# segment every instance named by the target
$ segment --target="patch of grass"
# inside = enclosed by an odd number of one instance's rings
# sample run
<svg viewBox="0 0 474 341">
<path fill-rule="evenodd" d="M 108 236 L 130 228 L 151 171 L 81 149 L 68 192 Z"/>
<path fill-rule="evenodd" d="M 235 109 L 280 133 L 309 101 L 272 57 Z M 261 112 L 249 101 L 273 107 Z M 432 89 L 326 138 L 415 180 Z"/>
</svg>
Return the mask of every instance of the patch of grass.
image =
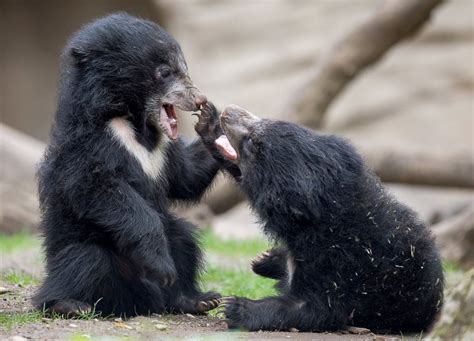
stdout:
<svg viewBox="0 0 474 341">
<path fill-rule="evenodd" d="M 4 312 L 0 313 L 0 326 L 7 331 L 18 325 L 41 322 L 42 318 L 47 318 L 53 320 L 64 319 L 64 316 L 57 313 L 48 313 L 45 309 L 41 310 L 34 310 L 22 313 L 18 312 Z M 92 311 L 88 313 L 84 313 L 80 315 L 70 319 L 71 320 L 83 320 L 102 319 L 100 314 L 96 312 L 95 308 L 95 304 Z"/>
<path fill-rule="evenodd" d="M 270 243 L 263 239 L 235 240 L 225 240 L 220 238 L 209 229 L 204 229 L 201 235 L 202 245 L 205 250 L 212 253 L 221 254 L 238 257 L 243 256 L 253 257 L 270 248 Z"/>
<path fill-rule="evenodd" d="M 443 263 L 443 268 L 445 272 L 461 272 L 462 270 L 462 268 L 457 264 L 451 261 L 444 260 Z"/>
<path fill-rule="evenodd" d="M 102 318 L 101 313 L 96 312 L 96 307 L 98 303 L 102 298 L 101 298 L 95 302 L 90 312 L 86 313 L 82 313 L 78 316 L 74 318 L 76 319 L 87 320 L 92 320 L 98 318 Z"/>
<path fill-rule="evenodd" d="M 206 291 L 211 290 L 219 292 L 224 296 L 244 296 L 253 299 L 257 299 L 273 295 L 277 293 L 274 287 L 276 281 L 271 279 L 264 278 L 255 274 L 250 271 L 241 269 L 228 269 L 215 266 L 210 266 L 202 278 L 204 285 Z"/>
<path fill-rule="evenodd" d="M 0 253 L 10 253 L 16 250 L 21 249 L 28 248 L 34 246 L 38 246 L 40 243 L 40 239 L 33 234 L 25 232 L 15 233 L 17 234 L 7 235 L 0 232 Z"/>
<path fill-rule="evenodd" d="M 38 284 L 39 282 L 40 281 L 31 275 L 21 272 L 11 271 L 4 274 L 0 274 L 0 280 L 5 282 L 9 284 L 23 286 L 34 284 Z"/>
<path fill-rule="evenodd" d="M 0 313 L 0 326 L 7 331 L 12 329 L 14 326 L 24 324 L 39 322 L 43 316 L 43 313 L 39 311 L 32 311 L 23 313 L 13 312 L 4 312 Z"/>
<path fill-rule="evenodd" d="M 131 337 L 115 336 L 97 337 L 88 335 L 86 334 L 76 334 L 67 339 L 70 341 L 130 341 L 135 340 Z"/>
<path fill-rule="evenodd" d="M 213 290 L 224 296 L 243 296 L 252 299 L 257 299 L 269 296 L 275 295 L 277 292 L 274 286 L 276 282 L 275 280 L 264 278 L 255 274 L 250 269 L 217 264 L 209 264 L 201 279 L 203 284 L 203 291 Z M 209 253 L 216 255 L 220 255 L 230 259 L 247 258 L 252 258 L 271 247 L 270 243 L 263 239 L 239 240 L 224 240 L 220 238 L 207 228 L 202 233 L 202 245 L 204 250 Z"/>
</svg>

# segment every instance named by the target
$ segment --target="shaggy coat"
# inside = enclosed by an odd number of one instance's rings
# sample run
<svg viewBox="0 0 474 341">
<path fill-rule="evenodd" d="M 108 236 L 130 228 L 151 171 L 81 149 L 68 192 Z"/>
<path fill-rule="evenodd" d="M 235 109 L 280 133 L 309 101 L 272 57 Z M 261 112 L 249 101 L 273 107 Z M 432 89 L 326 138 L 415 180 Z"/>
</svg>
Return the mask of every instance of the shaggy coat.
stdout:
<svg viewBox="0 0 474 341">
<path fill-rule="evenodd" d="M 261 119 L 236 106 L 228 106 L 221 115 L 221 125 L 236 153 L 230 155 L 241 172 L 237 179 L 251 206 L 262 222 L 265 233 L 281 245 L 256 259 L 252 266 L 257 274 L 279 280 L 280 295 L 259 300 L 236 297 L 225 299 L 225 312 L 230 328 L 242 327 L 252 330 L 287 330 L 295 328 L 301 331 L 323 331 L 343 329 L 350 325 L 369 328 L 375 331 L 414 332 L 425 330 L 432 324 L 441 307 L 443 298 L 443 274 L 439 255 L 429 231 L 413 211 L 392 197 L 350 144 L 340 137 L 320 134 L 288 122 Z M 229 154 L 229 149 L 222 148 L 224 154 Z"/>
<path fill-rule="evenodd" d="M 196 281 L 201 265 L 201 253 L 193 226 L 170 213 L 170 207 L 176 200 L 198 201 L 220 167 L 199 139 L 187 145 L 177 137 L 175 105 L 185 110 L 196 110 L 207 101 L 189 79 L 185 61 L 178 43 L 158 25 L 124 14 L 114 14 L 91 23 L 74 35 L 64 50 L 58 104 L 50 141 L 38 172 L 39 191 L 47 266 L 47 277 L 33 300 L 37 307 L 71 316 L 86 312 L 94 305 L 98 313 L 130 316 L 141 314 L 171 312 L 199 313 L 216 306 L 218 294 L 200 292 Z"/>
</svg>

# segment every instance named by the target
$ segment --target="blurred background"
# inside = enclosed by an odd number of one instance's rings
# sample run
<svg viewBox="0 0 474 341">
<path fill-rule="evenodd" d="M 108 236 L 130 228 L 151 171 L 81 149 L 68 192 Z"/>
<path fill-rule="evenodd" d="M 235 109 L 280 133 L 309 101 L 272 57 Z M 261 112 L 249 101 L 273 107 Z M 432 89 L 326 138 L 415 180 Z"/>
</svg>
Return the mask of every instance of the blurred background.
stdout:
<svg viewBox="0 0 474 341">
<path fill-rule="evenodd" d="M 54 113 L 61 51 L 69 36 L 87 22 L 115 11 L 125 11 L 157 22 L 167 29 L 181 44 L 193 80 L 210 99 L 221 108 L 227 104 L 236 103 L 264 117 L 294 121 L 325 132 L 340 134 L 351 139 L 395 196 L 416 210 L 437 236 L 443 255 L 455 268 L 470 269 L 474 264 L 474 0 L 424 1 L 428 7 L 409 9 L 417 1 L 405 0 L 300 0 L 234 0 L 105 0 L 101 1 L 21 0 L 0 0 L 0 112 L 1 116 L 0 235 L 5 245 L 0 265 L 0 272 L 22 271 L 40 279 L 43 271 L 41 261 L 28 263 L 28 252 L 18 256 L 14 244 L 28 238 L 29 232 L 37 232 L 38 212 L 34 172 L 45 145 Z M 261 240 L 260 230 L 241 195 L 229 179 L 220 176 L 203 202 L 192 209 L 177 208 L 180 214 L 207 228 L 208 237 L 217 244 L 242 240 Z M 193 117 L 180 115 L 182 135 L 193 139 Z M 346 74 L 339 91 L 333 91 L 331 80 L 342 69 Z M 395 37 L 384 31 L 384 19 L 389 21 Z M 330 92 L 330 100 L 320 107 L 321 97 Z M 424 13 L 426 17 L 411 28 L 412 21 Z M 242 263 L 248 266 L 249 253 Z M 33 259 L 38 253 L 38 249 L 32 249 Z"/>
</svg>

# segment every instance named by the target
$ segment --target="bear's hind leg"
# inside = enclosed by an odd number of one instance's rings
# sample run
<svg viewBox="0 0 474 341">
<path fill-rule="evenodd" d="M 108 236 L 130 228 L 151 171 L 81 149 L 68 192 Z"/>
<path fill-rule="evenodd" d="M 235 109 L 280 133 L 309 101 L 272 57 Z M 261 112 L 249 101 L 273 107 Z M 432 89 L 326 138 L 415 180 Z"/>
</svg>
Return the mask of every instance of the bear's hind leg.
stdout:
<svg viewBox="0 0 474 341">
<path fill-rule="evenodd" d="M 104 316 L 113 314 L 117 315 L 132 316 L 142 313 L 151 312 L 161 313 L 164 309 L 159 287 L 148 283 L 140 278 L 139 267 L 128 264 L 111 251 L 99 245 L 91 243 L 78 243 L 69 245 L 54 255 L 48 256 L 48 275 L 37 293 L 33 298 L 33 302 L 38 309 L 43 309 L 48 313 L 58 313 L 67 317 L 73 317 L 84 313 L 88 313 L 93 309 Z"/>
<path fill-rule="evenodd" d="M 199 245 L 195 227 L 186 221 L 179 219 L 172 220 L 168 227 L 167 235 L 170 247 L 170 253 L 174 261 L 178 274 L 178 279 L 170 289 L 169 287 L 170 298 L 169 305 L 170 311 L 177 313 L 190 313 L 197 314 L 204 313 L 217 307 L 219 303 L 220 294 L 213 292 L 202 293 L 198 287 L 198 280 L 199 272 L 202 267 L 202 254 Z"/>
<path fill-rule="evenodd" d="M 95 302 L 94 294 L 102 281 L 102 277 L 107 275 L 111 268 L 110 263 L 110 258 L 106 252 L 96 245 L 90 244 L 78 244 L 70 244 L 54 255 L 48 255 L 47 262 L 48 274 L 39 290 L 33 298 L 33 302 L 36 307 L 43 310 L 48 313 L 57 313 L 67 317 L 73 317 L 81 314 L 90 312 Z"/>
</svg>

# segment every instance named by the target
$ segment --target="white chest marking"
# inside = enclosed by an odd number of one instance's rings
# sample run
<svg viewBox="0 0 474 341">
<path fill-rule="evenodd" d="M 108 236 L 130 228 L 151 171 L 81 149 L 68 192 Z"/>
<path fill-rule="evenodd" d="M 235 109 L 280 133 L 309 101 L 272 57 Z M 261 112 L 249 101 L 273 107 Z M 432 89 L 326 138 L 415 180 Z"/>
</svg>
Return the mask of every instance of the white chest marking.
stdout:
<svg viewBox="0 0 474 341">
<path fill-rule="evenodd" d="M 108 124 L 114 139 L 120 143 L 139 162 L 145 174 L 154 180 L 158 178 L 162 172 L 164 168 L 166 160 L 166 145 L 171 141 L 164 133 L 159 145 L 156 146 L 154 150 L 150 151 L 137 141 L 133 127 L 130 122 L 123 118 L 113 118 Z"/>
</svg>

